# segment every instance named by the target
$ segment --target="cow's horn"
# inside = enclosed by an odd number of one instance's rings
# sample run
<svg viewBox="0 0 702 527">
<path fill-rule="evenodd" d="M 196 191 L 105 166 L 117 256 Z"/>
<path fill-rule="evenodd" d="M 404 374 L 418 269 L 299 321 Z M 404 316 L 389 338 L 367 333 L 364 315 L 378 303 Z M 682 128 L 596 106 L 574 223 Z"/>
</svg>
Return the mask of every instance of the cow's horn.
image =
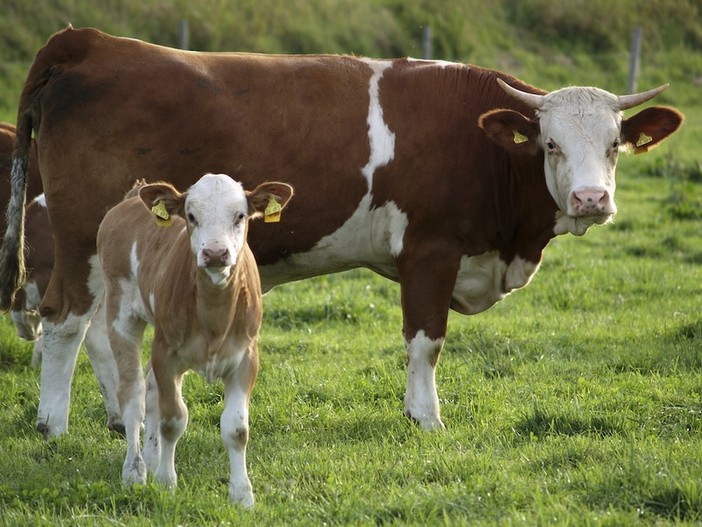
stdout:
<svg viewBox="0 0 702 527">
<path fill-rule="evenodd" d="M 543 102 L 544 96 L 542 95 L 534 94 L 521 91 L 509 85 L 501 79 L 497 77 L 497 81 L 506 92 L 513 97 L 523 102 L 533 109 L 540 109 Z"/>
<path fill-rule="evenodd" d="M 667 83 L 654 89 L 645 92 L 634 94 L 620 96 L 618 97 L 620 110 L 628 109 L 639 105 L 651 99 L 666 89 L 670 85 Z"/>
</svg>

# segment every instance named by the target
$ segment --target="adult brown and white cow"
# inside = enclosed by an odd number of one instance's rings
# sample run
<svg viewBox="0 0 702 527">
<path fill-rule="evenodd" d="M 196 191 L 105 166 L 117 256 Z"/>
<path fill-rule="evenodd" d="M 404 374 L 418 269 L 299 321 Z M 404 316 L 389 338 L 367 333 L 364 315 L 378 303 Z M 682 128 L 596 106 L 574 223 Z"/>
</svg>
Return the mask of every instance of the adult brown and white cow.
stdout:
<svg viewBox="0 0 702 527">
<path fill-rule="evenodd" d="M 54 35 L 35 57 L 20 100 L 13 194 L 20 197 L 31 132 L 34 128 L 57 250 L 54 273 L 41 305 L 45 333 L 38 429 L 49 436 L 67 431 L 71 377 L 79 345 L 102 292 L 95 258 L 95 235 L 102 216 L 131 186 L 135 178 L 168 178 L 176 187 L 185 188 L 205 172 L 225 172 L 251 189 L 271 175 L 294 186 L 296 195 L 283 224 L 252 224 L 249 241 L 258 261 L 264 290 L 285 282 L 363 266 L 400 283 L 404 338 L 409 359 L 404 412 L 426 429 L 442 427 L 434 372 L 445 337 L 449 307 L 467 315 L 483 311 L 531 278 L 551 237 L 566 233 L 582 234 L 593 224 L 607 223 L 615 213 L 615 167 L 621 146 L 642 153 L 672 134 L 684 119 L 676 109 L 655 106 L 623 119 L 622 111 L 644 103 L 661 92 L 665 86 L 640 94 L 618 96 L 594 87 L 570 87 L 547 93 L 500 72 L 467 65 L 405 59 L 377 60 L 346 56 L 284 56 L 180 51 L 135 40 L 111 37 L 94 29 L 67 29 Z M 6 237 L 0 256 L 1 306 L 9 306 L 12 291 L 21 285 L 22 247 L 17 235 Z M 7 210 L 15 233 L 22 221 L 21 198 L 15 197 Z"/>
<path fill-rule="evenodd" d="M 285 208 L 293 189 L 284 183 L 263 183 L 250 193 L 227 175 L 206 174 L 182 194 L 167 183 L 145 185 L 139 189 L 138 196 L 126 199 L 108 212 L 100 226 L 97 237 L 97 249 L 105 285 L 105 313 L 110 343 L 119 369 L 119 396 L 128 444 L 122 474 L 124 483 L 146 483 L 147 469 L 160 481 L 173 488 L 177 480 L 174 463 L 175 447 L 187 424 L 188 412 L 180 393 L 183 376 L 188 369 L 198 370 L 210 383 L 220 377 L 224 382 L 224 409 L 220 422 L 221 436 L 228 450 L 230 461 L 229 498 L 233 502 L 251 507 L 254 499 L 246 468 L 246 447 L 248 439 L 248 403 L 258 369 L 258 341 L 262 315 L 262 294 L 256 262 L 246 242 L 248 218 L 261 216 L 271 202 Z M 147 323 L 154 326 L 151 362 L 146 389 L 141 362 L 142 337 Z M 145 444 L 143 458 L 140 445 L 140 429 L 145 417 Z"/>
</svg>

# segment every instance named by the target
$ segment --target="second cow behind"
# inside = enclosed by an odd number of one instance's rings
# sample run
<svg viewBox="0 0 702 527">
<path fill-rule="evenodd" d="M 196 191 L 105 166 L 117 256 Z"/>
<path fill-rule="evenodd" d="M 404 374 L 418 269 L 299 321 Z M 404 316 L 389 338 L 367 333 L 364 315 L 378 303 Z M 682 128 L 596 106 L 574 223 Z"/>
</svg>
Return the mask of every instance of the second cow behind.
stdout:
<svg viewBox="0 0 702 527">
<path fill-rule="evenodd" d="M 224 408 L 221 418 L 221 436 L 228 450 L 230 461 L 229 497 L 232 502 L 251 507 L 254 499 L 246 468 L 246 447 L 248 439 L 248 405 L 258 368 L 258 338 L 262 315 L 261 285 L 256 263 L 246 241 L 248 220 L 252 217 L 278 214 L 292 196 L 292 188 L 282 182 L 263 183 L 249 193 L 227 175 L 206 174 L 183 194 L 167 183 L 145 185 L 139 189 L 138 196 L 126 199 L 108 212 L 100 227 L 97 246 L 105 284 L 105 313 L 110 343 L 118 365 L 120 380 L 118 394 L 127 436 L 127 453 L 122 472 L 123 483 L 145 483 L 147 471 L 154 472 L 156 479 L 171 487 L 177 485 L 174 461 L 176 443 L 185 430 L 189 416 L 181 394 L 182 376 L 190 369 L 200 372 L 209 382 L 221 378 L 224 383 Z M 145 384 L 141 360 L 142 337 L 147 323 L 154 326 L 151 366 Z M 145 441 L 143 457 L 140 446 L 140 428 L 143 420 L 145 424 Z"/>
</svg>

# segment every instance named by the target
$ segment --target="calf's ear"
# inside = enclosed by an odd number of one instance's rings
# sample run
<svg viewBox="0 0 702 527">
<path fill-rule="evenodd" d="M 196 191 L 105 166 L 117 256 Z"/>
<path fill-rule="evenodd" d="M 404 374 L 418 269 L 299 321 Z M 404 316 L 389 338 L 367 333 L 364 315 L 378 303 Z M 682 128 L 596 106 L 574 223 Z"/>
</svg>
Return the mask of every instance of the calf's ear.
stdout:
<svg viewBox="0 0 702 527">
<path fill-rule="evenodd" d="M 250 216 L 255 217 L 263 215 L 266 222 L 276 222 L 280 220 L 280 213 L 287 204 L 293 194 L 293 189 L 290 185 L 280 182 L 269 182 L 258 185 L 253 191 L 246 192 L 249 204 Z"/>
<path fill-rule="evenodd" d="M 140 188 L 138 192 L 140 198 L 151 212 L 159 219 L 168 221 L 171 214 L 183 216 L 184 210 L 185 195 L 181 193 L 168 183 L 155 183 L 146 185 Z"/>
<path fill-rule="evenodd" d="M 660 106 L 654 106 L 642 110 L 633 116 L 622 121 L 621 136 L 623 144 L 632 148 L 635 154 L 644 153 L 656 146 L 679 128 L 685 117 L 675 108 Z"/>
<path fill-rule="evenodd" d="M 502 109 L 496 109 L 488 112 L 480 116 L 478 124 L 480 128 L 484 130 L 488 137 L 509 152 L 516 154 L 534 156 L 538 151 L 539 147 L 537 143 L 539 132 L 538 121 L 529 119 L 520 113 L 512 110 Z"/>
</svg>

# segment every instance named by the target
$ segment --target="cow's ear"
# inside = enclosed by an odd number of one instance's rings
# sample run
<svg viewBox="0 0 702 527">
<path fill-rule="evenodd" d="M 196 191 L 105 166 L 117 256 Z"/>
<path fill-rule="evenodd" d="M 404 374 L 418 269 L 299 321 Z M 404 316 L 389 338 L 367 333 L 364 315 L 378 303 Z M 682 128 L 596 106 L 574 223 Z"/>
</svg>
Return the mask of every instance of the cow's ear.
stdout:
<svg viewBox="0 0 702 527">
<path fill-rule="evenodd" d="M 636 154 L 643 153 L 657 145 L 678 129 L 684 120 L 684 116 L 674 108 L 659 106 L 653 106 L 641 111 L 622 122 L 621 135 L 623 144 L 633 149 Z"/>
<path fill-rule="evenodd" d="M 265 222 L 279 222 L 282 209 L 286 206 L 293 194 L 293 189 L 290 185 L 279 182 L 268 182 L 260 185 L 252 191 L 247 192 L 247 196 L 251 213 L 250 217 L 256 217 L 263 215 Z"/>
<path fill-rule="evenodd" d="M 170 217 L 173 215 L 178 215 L 183 216 L 184 212 L 185 195 L 176 190 L 173 186 L 167 183 L 156 183 L 143 186 L 139 190 L 139 197 L 156 218 L 158 224 L 162 226 L 166 226 L 170 225 L 172 221 Z"/>
<path fill-rule="evenodd" d="M 488 137 L 510 152 L 523 155 L 535 155 L 539 149 L 538 144 L 539 128 L 538 121 L 529 119 L 520 113 L 512 110 L 498 109 L 487 112 L 480 116 L 478 124 L 484 130 Z"/>
</svg>

